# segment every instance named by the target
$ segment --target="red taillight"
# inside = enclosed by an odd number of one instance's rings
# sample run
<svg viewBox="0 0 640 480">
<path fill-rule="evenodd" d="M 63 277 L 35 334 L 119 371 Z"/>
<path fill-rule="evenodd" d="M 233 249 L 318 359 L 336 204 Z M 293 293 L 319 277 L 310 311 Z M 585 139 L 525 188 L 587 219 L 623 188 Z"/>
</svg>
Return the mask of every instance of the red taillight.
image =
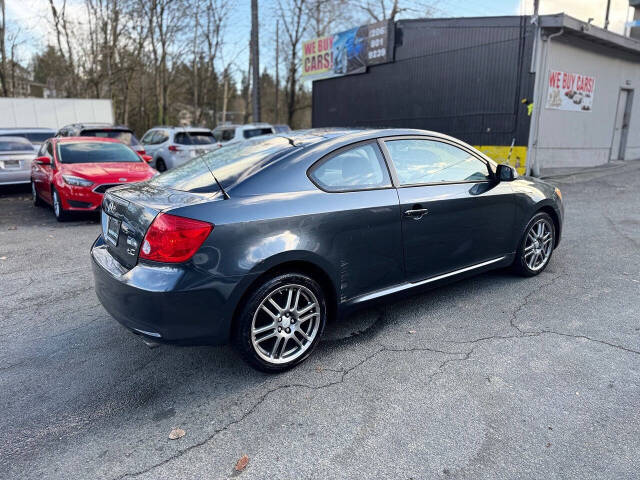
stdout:
<svg viewBox="0 0 640 480">
<path fill-rule="evenodd" d="M 140 258 L 161 262 L 168 262 L 172 263 L 183 262 L 191 258 L 200 247 L 214 227 L 211 223 L 160 213 L 154 220 L 147 231 L 140 250 Z"/>
<path fill-rule="evenodd" d="M 179 148 L 174 145 L 170 145 L 168 148 L 168 150 L 172 152 L 176 152 L 180 150 Z"/>
<path fill-rule="evenodd" d="M 143 155 L 147 154 L 145 153 L 147 152 L 143 149 L 139 149 L 138 151 L 137 149 L 137 153 L 142 156 Z"/>
</svg>

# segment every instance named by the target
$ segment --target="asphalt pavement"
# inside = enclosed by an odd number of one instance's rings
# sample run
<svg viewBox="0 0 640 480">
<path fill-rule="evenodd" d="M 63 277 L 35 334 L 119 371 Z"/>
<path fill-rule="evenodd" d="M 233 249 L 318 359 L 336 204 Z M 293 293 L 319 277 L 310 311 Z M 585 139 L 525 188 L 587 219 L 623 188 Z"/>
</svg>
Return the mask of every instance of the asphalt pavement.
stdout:
<svg viewBox="0 0 640 480">
<path fill-rule="evenodd" d="M 563 191 L 567 214 L 563 239 L 544 274 L 526 280 L 498 270 L 435 290 L 362 311 L 340 323 L 328 324 L 323 342 L 306 363 L 282 375 L 266 375 L 248 368 L 229 347 L 163 347 L 149 349 L 109 317 L 94 295 L 88 248 L 99 232 L 98 220 L 89 216 L 58 225 L 50 209 L 32 207 L 27 191 L 0 188 L 0 479 L 202 479 L 457 478 L 480 479 L 599 478 L 639 478 L 640 458 L 640 161 L 619 168 L 552 179 Z M 168 438 L 172 428 L 182 428 L 186 435 L 174 441 Z M 241 473 L 233 468 L 244 454 L 249 462 Z"/>
</svg>

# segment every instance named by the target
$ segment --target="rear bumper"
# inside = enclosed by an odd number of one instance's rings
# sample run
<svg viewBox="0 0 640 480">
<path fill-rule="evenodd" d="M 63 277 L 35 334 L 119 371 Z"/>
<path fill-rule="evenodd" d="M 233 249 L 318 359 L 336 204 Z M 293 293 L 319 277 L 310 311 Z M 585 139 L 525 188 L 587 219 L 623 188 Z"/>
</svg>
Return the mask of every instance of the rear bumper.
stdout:
<svg viewBox="0 0 640 480">
<path fill-rule="evenodd" d="M 30 170 L 14 169 L 0 169 L 0 185 L 23 184 L 30 183 Z"/>
<path fill-rule="evenodd" d="M 108 251 L 100 236 L 91 248 L 92 263 L 96 294 L 104 307 L 123 326 L 137 334 L 143 335 L 156 342 L 195 345 L 221 344 L 228 342 L 231 320 L 235 306 L 229 299 L 238 282 L 234 278 L 212 279 L 188 265 L 155 265 L 139 264 L 129 270 L 125 269 Z"/>
</svg>

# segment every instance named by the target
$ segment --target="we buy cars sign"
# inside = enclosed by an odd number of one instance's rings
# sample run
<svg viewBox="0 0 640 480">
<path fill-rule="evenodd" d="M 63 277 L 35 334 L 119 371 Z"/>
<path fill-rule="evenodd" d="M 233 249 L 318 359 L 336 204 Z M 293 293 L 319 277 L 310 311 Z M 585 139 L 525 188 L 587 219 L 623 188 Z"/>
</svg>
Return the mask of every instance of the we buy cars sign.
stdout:
<svg viewBox="0 0 640 480">
<path fill-rule="evenodd" d="M 549 74 L 548 83 L 548 90 L 546 108 L 562 110 L 587 112 L 591 111 L 593 101 L 595 86 L 595 78 L 577 73 L 572 73 L 551 70 Z"/>
</svg>

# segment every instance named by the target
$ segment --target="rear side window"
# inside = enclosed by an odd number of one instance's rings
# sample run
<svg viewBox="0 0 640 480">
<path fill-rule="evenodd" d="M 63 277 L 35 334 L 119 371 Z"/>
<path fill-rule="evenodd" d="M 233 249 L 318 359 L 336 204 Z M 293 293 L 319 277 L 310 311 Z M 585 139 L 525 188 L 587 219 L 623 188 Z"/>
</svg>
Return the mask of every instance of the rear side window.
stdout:
<svg viewBox="0 0 640 480">
<path fill-rule="evenodd" d="M 131 131 L 103 129 L 105 130 L 95 129 L 91 129 L 89 130 L 83 130 L 79 136 L 94 137 L 107 138 L 116 139 L 128 145 L 138 145 L 138 141 Z"/>
<path fill-rule="evenodd" d="M 385 144 L 389 151 L 391 159 L 396 169 L 400 185 L 411 185 L 433 183 L 462 182 L 485 181 L 490 178 L 489 171 L 486 164 L 461 148 L 442 142 L 431 140 L 409 139 L 411 140 L 386 140 Z"/>
<path fill-rule="evenodd" d="M 14 138 L 0 138 L 0 151 L 6 152 L 25 151 L 32 151 L 33 147 L 31 143 L 26 139 L 13 137 Z"/>
<path fill-rule="evenodd" d="M 17 136 L 25 138 L 32 143 L 36 143 L 40 144 L 50 138 L 54 136 L 55 132 L 48 132 L 44 133 L 40 132 L 22 132 L 13 134 L 11 133 L 0 134 L 0 137 L 13 136 Z"/>
<path fill-rule="evenodd" d="M 310 173 L 310 177 L 315 184 L 325 191 L 340 192 L 390 187 L 391 185 L 387 169 L 378 146 L 370 143 L 339 152 L 313 167 Z"/>
<path fill-rule="evenodd" d="M 222 131 L 222 141 L 228 141 L 233 139 L 234 137 L 234 129 L 226 129 Z"/>
<path fill-rule="evenodd" d="M 214 143 L 214 137 L 212 133 L 204 131 L 206 132 L 180 132 L 175 134 L 175 143 L 183 145 L 208 145 Z"/>
<path fill-rule="evenodd" d="M 248 129 L 243 131 L 243 135 L 245 139 L 252 138 L 258 136 L 265 135 L 269 135 L 273 133 L 272 129 L 269 127 L 266 127 L 262 128 Z"/>
</svg>

